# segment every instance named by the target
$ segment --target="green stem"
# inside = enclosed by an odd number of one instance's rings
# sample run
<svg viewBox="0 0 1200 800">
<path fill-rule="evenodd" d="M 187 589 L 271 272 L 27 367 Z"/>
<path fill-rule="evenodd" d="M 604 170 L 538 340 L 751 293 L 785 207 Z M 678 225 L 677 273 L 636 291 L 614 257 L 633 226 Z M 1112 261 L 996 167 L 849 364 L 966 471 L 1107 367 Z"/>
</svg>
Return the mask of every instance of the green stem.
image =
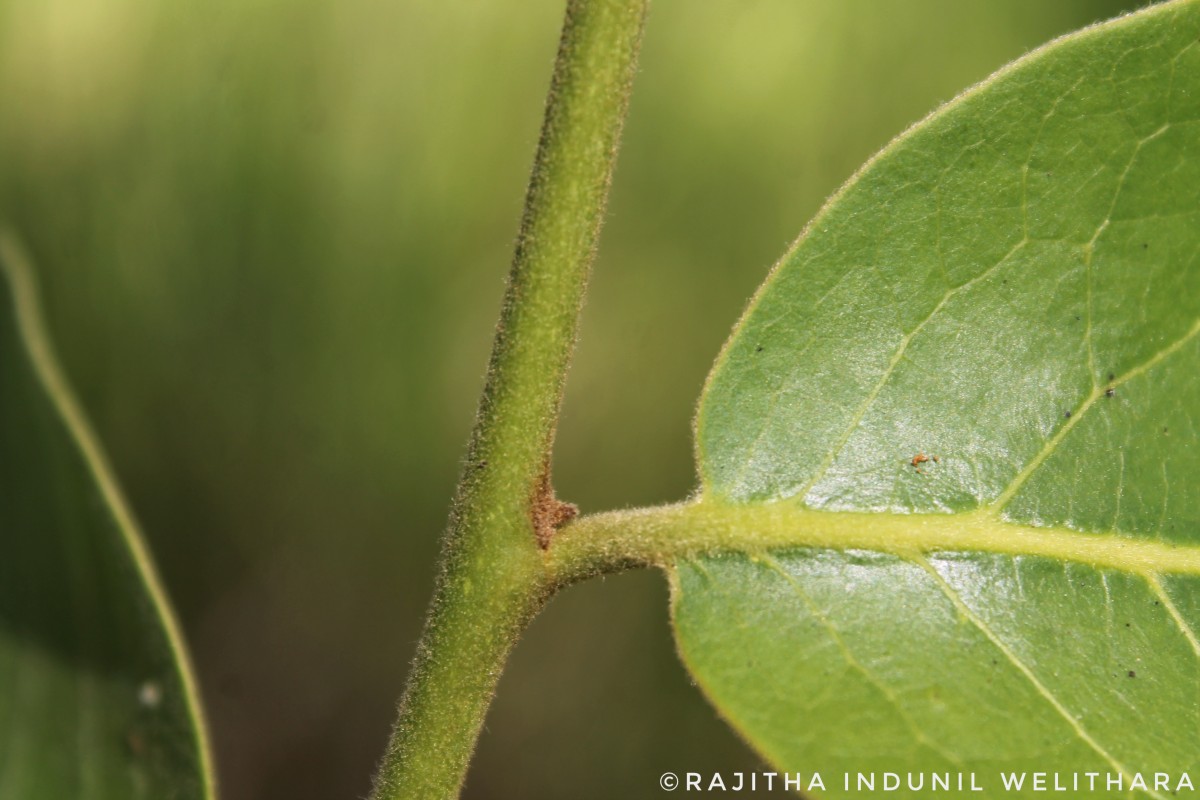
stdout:
<svg viewBox="0 0 1200 800">
<path fill-rule="evenodd" d="M 571 510 L 554 499 L 547 472 L 564 379 L 575 340 L 578 318 L 603 214 L 649 0 L 570 0 L 568 7 L 511 272 L 479 411 L 443 550 L 443 568 L 389 745 L 375 782 L 373 800 L 456 797 L 505 659 L 521 631 L 555 586 L 546 571 L 544 547 Z"/>
</svg>

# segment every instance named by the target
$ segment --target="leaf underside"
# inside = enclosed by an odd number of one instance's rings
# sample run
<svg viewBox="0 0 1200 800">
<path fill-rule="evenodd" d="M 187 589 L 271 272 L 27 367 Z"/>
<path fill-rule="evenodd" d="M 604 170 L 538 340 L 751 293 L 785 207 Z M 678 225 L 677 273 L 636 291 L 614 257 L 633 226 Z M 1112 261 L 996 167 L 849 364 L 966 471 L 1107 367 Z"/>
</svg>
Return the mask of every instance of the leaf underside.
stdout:
<svg viewBox="0 0 1200 800">
<path fill-rule="evenodd" d="M 168 798 L 188 800 L 210 796 L 205 751 L 182 652 L 171 631 L 170 613 L 158 605 L 153 575 L 119 497 L 77 409 L 61 384 L 38 319 L 30 276 L 15 245 L 5 237 L 0 248 L 0 510 L 0 797 L 26 800 Z"/>
<path fill-rule="evenodd" d="M 1083 536 L 1200 548 L 1200 130 L 1200 3 L 1176 1 L 1060 39 L 999 73 L 900 137 L 836 195 L 768 278 L 718 360 L 702 399 L 696 430 L 702 507 L 737 505 L 796 509 L 797 547 L 680 560 L 672 572 L 674 622 L 682 658 L 719 710 L 776 768 L 825 774 L 826 796 L 842 796 L 842 772 L 977 772 L 984 786 L 999 791 L 999 771 L 1097 772 L 1122 778 L 1118 795 L 1170 796 L 1149 777 L 1143 791 L 1134 773 L 1187 772 L 1200 757 L 1200 576 L 1172 561 L 1103 567 L 1031 551 L 883 546 L 873 551 L 805 547 L 803 526 L 819 527 L 822 514 L 936 515 L 952 537 L 956 518 L 988 521 L 999 543 L 1012 523 Z"/>
</svg>

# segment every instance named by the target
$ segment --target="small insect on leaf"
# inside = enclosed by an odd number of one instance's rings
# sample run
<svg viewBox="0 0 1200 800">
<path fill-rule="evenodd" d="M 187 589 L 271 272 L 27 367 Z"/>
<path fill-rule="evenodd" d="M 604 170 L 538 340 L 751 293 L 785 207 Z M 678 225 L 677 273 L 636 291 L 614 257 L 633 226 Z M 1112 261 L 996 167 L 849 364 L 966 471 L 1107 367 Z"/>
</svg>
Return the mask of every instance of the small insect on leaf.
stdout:
<svg viewBox="0 0 1200 800">
<path fill-rule="evenodd" d="M 931 459 L 923 453 L 917 453 L 911 460 L 911 465 L 915 468 L 918 473 L 923 474 L 923 470 L 918 466 L 923 463 L 927 462 Z"/>
<path fill-rule="evenodd" d="M 912 467 L 914 467 L 919 474 L 924 474 L 924 470 L 920 469 L 920 464 L 932 461 L 934 463 L 940 463 L 940 459 L 938 455 L 928 456 L 923 453 L 917 453 L 910 461 Z"/>
</svg>

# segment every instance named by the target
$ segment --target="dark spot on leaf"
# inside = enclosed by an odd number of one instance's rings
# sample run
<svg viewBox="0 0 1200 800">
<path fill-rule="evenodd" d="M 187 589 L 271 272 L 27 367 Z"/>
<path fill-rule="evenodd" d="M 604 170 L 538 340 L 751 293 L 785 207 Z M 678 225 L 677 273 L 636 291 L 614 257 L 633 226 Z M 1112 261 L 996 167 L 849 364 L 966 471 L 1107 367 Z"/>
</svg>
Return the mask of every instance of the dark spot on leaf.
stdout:
<svg viewBox="0 0 1200 800">
<path fill-rule="evenodd" d="M 762 352 L 764 348 L 763 347 L 762 345 L 757 345 L 755 349 L 755 352 Z"/>
<path fill-rule="evenodd" d="M 1113 381 L 1115 377 L 1114 373 L 1110 372 L 1109 374 L 1108 372 L 1108 380 L 1109 382 Z"/>
<path fill-rule="evenodd" d="M 1127 622 L 1124 624 L 1126 625 L 1124 626 L 1128 628 L 1131 627 L 1131 623 Z"/>
<path fill-rule="evenodd" d="M 1143 249 L 1148 249 L 1148 243 L 1143 243 L 1142 246 Z"/>
<path fill-rule="evenodd" d="M 1136 678 L 1136 672 L 1133 670 L 1129 670 L 1127 674 L 1128 678 Z"/>
<path fill-rule="evenodd" d="M 1105 394 L 1106 397 L 1111 398 L 1115 396 L 1115 389 L 1111 388 L 1106 389 Z"/>
<path fill-rule="evenodd" d="M 1080 321 L 1081 317 L 1078 315 L 1076 315 L 1074 319 L 1076 320 L 1074 321 Z"/>
<path fill-rule="evenodd" d="M 1071 418 L 1072 414 L 1073 413 L 1069 410 L 1068 410 L 1064 412 L 1064 418 L 1069 419 Z"/>
<path fill-rule="evenodd" d="M 1163 435 L 1168 433 L 1168 427 L 1164 426 L 1162 430 Z"/>
</svg>

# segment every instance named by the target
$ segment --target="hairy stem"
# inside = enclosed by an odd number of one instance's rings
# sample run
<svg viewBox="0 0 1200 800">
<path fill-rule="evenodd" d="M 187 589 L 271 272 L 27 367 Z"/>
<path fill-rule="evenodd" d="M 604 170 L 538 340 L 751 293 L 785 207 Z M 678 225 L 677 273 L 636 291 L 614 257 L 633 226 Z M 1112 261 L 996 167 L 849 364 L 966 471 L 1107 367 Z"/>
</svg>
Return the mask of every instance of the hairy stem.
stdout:
<svg viewBox="0 0 1200 800">
<path fill-rule="evenodd" d="M 444 546 L 442 571 L 389 746 L 376 778 L 373 800 L 456 797 L 503 665 L 517 636 L 554 587 L 546 572 L 544 550 L 572 510 L 555 499 L 547 473 L 565 374 L 573 348 L 579 315 L 604 209 L 649 0 L 570 0 L 568 7 L 511 272 L 479 411 Z"/>
</svg>

